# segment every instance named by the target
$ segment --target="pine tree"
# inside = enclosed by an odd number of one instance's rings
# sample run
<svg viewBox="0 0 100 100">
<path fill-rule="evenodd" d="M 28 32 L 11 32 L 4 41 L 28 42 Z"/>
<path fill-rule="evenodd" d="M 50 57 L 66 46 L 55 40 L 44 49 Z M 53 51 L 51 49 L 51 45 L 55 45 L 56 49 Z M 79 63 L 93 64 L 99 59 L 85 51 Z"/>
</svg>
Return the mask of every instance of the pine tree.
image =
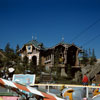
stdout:
<svg viewBox="0 0 100 100">
<path fill-rule="evenodd" d="M 90 65 L 94 65 L 97 60 L 96 58 L 94 48 L 92 51 L 92 55 L 90 61 Z"/>
<path fill-rule="evenodd" d="M 5 47 L 5 52 L 8 53 L 9 53 L 10 49 L 10 44 L 8 42 Z"/>
<path fill-rule="evenodd" d="M 89 62 L 87 50 L 83 50 L 83 54 L 82 59 L 83 57 L 82 64 L 84 64 L 86 66 L 88 63 Z"/>
<path fill-rule="evenodd" d="M 20 49 L 18 44 L 17 44 L 15 52 L 16 59 L 15 60 L 16 63 L 20 63 L 21 62 L 21 58 L 19 54 L 19 49 Z"/>
<path fill-rule="evenodd" d="M 19 55 L 19 49 L 20 49 L 18 44 L 17 43 L 16 50 L 16 55 Z"/>
<path fill-rule="evenodd" d="M 91 58 L 91 49 L 89 47 L 89 58 Z"/>
<path fill-rule="evenodd" d="M 11 61 L 14 61 L 16 58 L 14 51 L 11 47 L 10 49 L 10 44 L 8 42 L 7 45 L 5 47 L 5 54 L 7 58 Z"/>
<path fill-rule="evenodd" d="M 2 58 L 3 58 L 1 54 L 0 57 L 0 67 L 4 67 L 3 66 Z"/>
<path fill-rule="evenodd" d="M 92 57 L 94 58 L 94 62 L 98 61 L 96 59 L 94 48 L 92 52 Z"/>
</svg>

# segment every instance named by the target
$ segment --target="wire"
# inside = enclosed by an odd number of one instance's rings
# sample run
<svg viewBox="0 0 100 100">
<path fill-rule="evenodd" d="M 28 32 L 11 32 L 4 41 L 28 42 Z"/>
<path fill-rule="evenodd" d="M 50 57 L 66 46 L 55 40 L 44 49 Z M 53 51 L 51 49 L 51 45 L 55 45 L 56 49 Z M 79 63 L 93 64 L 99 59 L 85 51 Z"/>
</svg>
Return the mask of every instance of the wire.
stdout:
<svg viewBox="0 0 100 100">
<path fill-rule="evenodd" d="M 84 33 L 94 26 L 95 25 L 100 21 L 100 19 L 96 20 L 93 24 L 90 25 L 85 29 L 74 37 L 70 42 L 72 42 L 76 40 L 78 38 L 84 34 L 82 33 Z"/>
<path fill-rule="evenodd" d="M 92 42 L 96 39 L 100 37 L 100 34 L 97 35 L 83 44 L 82 46 L 84 46 L 90 43 L 91 42 Z"/>
</svg>

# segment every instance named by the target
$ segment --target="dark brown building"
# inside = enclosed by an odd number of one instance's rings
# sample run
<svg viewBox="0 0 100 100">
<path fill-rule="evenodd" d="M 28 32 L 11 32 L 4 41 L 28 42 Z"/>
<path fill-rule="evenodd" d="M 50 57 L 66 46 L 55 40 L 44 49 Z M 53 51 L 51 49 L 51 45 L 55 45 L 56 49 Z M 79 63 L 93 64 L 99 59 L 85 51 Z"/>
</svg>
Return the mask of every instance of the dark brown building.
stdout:
<svg viewBox="0 0 100 100">
<path fill-rule="evenodd" d="M 46 70 L 52 70 L 50 69 L 56 66 L 57 66 L 62 70 L 60 71 L 65 72 L 65 67 L 67 67 L 67 65 L 71 65 L 72 67 L 77 68 L 79 67 L 79 64 L 78 55 L 80 51 L 80 48 L 78 47 L 74 44 L 69 44 L 62 42 L 61 42 L 54 46 L 50 48 L 48 48 L 44 47 L 43 43 L 40 43 L 36 40 L 32 40 L 25 44 L 24 45 L 20 50 L 20 53 L 23 60 L 23 57 L 27 56 L 29 60 L 29 61 L 33 61 L 35 65 L 40 65 L 38 64 L 44 65 Z"/>
</svg>

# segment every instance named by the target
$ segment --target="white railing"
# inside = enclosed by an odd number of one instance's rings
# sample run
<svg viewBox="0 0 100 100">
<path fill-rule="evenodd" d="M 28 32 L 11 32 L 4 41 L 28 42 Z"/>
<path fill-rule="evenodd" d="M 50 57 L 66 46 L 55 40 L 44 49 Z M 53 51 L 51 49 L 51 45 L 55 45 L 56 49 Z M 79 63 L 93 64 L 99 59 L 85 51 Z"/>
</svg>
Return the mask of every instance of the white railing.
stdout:
<svg viewBox="0 0 100 100">
<path fill-rule="evenodd" d="M 68 88 L 78 87 L 82 87 L 86 88 L 86 98 L 90 97 L 89 96 L 89 88 L 92 88 L 90 89 L 95 88 L 100 88 L 100 86 L 95 86 L 87 85 L 89 86 L 80 85 L 76 85 L 64 84 L 32 84 L 29 86 L 40 86 L 49 87 L 47 89 L 48 93 L 50 89 L 50 86 L 55 87 L 59 87 L 57 86 L 61 87 L 64 86 Z"/>
</svg>

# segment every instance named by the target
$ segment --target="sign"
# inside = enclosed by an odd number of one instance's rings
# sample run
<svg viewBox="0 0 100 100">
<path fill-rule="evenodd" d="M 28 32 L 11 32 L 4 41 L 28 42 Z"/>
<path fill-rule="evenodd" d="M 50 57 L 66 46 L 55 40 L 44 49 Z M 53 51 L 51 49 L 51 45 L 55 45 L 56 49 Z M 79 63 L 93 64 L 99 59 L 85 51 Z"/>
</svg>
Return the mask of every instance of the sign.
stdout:
<svg viewBox="0 0 100 100">
<path fill-rule="evenodd" d="M 28 85 L 29 87 L 30 84 L 34 84 L 35 82 L 35 74 L 32 75 L 28 74 L 14 74 L 13 77 L 13 82 L 20 83 L 18 84 Z"/>
</svg>

